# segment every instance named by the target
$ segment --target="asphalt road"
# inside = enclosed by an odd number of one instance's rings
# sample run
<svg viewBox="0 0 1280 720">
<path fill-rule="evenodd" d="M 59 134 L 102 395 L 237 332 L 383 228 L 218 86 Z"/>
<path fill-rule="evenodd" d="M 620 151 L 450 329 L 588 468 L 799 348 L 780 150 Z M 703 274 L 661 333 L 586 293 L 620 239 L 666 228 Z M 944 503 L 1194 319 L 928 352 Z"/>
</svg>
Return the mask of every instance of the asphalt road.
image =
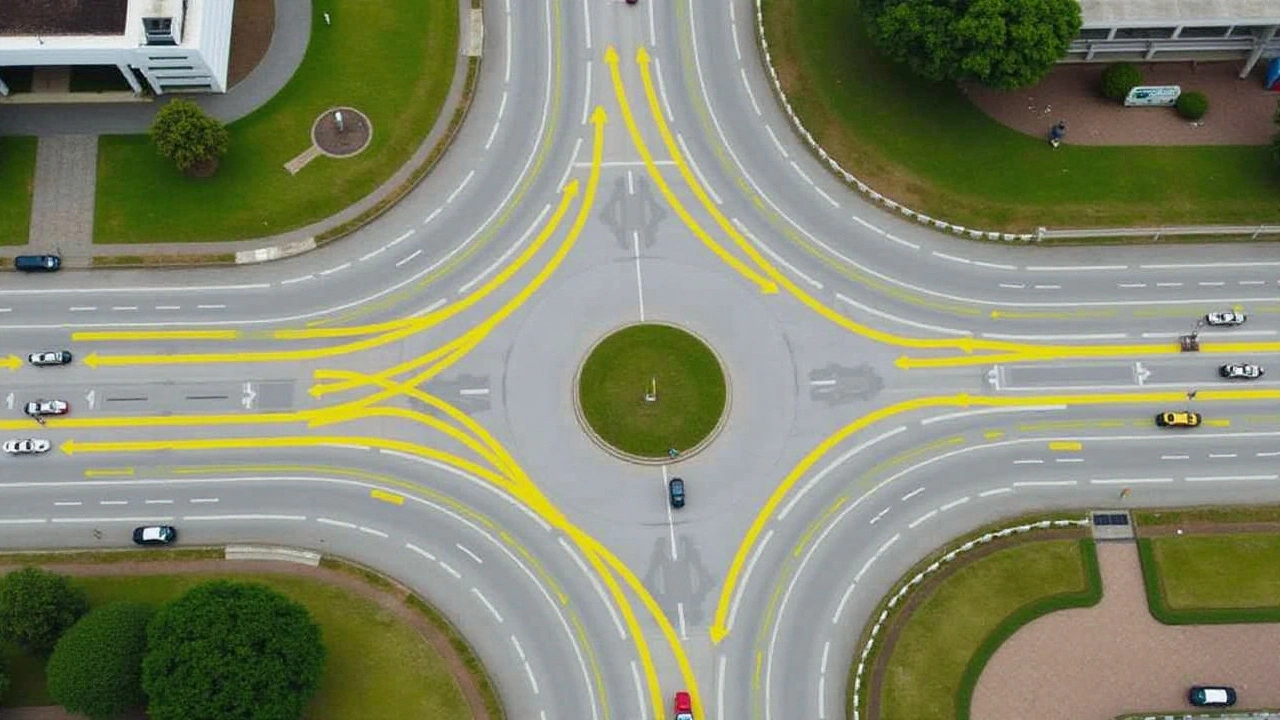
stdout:
<svg viewBox="0 0 1280 720">
<path fill-rule="evenodd" d="M 445 610 L 488 663 L 513 718 L 664 718 L 674 690 L 692 689 L 701 718 L 840 717 L 852 647 L 871 609 L 900 574 L 937 545 L 980 524 L 1026 510 L 1269 500 L 1280 452 L 1280 369 L 1258 381 L 1232 384 L 1217 377 L 1219 363 L 1249 360 L 1270 367 L 1280 351 L 1279 263 L 1258 245 L 1044 248 L 968 242 L 879 211 L 830 177 L 795 138 L 773 99 L 756 51 L 753 3 L 505 1 L 486 6 L 486 49 L 476 103 L 455 145 L 421 186 L 381 219 L 346 240 L 289 261 L 228 270 L 122 271 L 3 277 L 0 290 L 0 426 L 5 437 L 49 437 L 57 446 L 47 457 L 0 457 L 0 544 L 8 548 L 126 546 L 133 525 L 164 521 L 178 525 L 181 543 L 271 542 L 345 555 L 393 575 Z M 572 411 L 572 380 L 586 348 L 613 328 L 643 319 L 680 323 L 709 340 L 728 366 L 732 405 L 724 430 L 705 451 L 663 467 L 622 464 L 585 438 Z M 1175 341 L 1209 311 L 1233 307 L 1251 315 L 1239 329 L 1199 328 L 1202 353 L 1178 353 Z M 1155 428 L 1154 413 L 1188 406 L 1205 414 L 1205 426 L 1188 432 Z M 20 414 L 25 401 L 66 398 L 73 412 L 41 426 Z M 71 367 L 35 368 L 21 363 L 27 351 L 67 347 L 78 355 Z M 674 513 L 666 504 L 665 482 L 684 477 L 690 504 Z"/>
</svg>

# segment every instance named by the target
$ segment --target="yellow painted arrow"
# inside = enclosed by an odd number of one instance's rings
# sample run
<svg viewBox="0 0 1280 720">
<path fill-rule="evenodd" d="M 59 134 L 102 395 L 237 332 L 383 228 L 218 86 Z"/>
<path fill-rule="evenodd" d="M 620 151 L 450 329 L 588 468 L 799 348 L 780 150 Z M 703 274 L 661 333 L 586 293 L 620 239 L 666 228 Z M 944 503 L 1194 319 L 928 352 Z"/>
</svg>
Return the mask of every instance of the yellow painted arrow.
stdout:
<svg viewBox="0 0 1280 720">
<path fill-rule="evenodd" d="M 0 359 L 0 366 L 10 370 L 16 370 L 24 364 L 21 358 L 15 355 L 8 355 L 9 356 Z"/>
<path fill-rule="evenodd" d="M 628 101 L 618 65 L 619 57 L 613 46 L 608 46 L 604 59 L 609 68 L 621 114 L 634 145 L 652 179 L 667 203 L 695 236 L 714 254 L 743 277 L 757 285 L 762 293 L 773 294 L 778 292 L 777 284 L 748 267 L 740 260 L 722 247 L 702 229 L 700 225 L 690 214 L 672 191 L 659 171 L 637 126 Z"/>
<path fill-rule="evenodd" d="M 191 341 L 212 340 L 232 340 L 239 339 L 241 335 L 239 331 L 233 330 L 173 330 L 169 331 L 90 331 L 72 332 L 72 342 L 131 341 L 158 341 L 181 340 Z"/>
</svg>

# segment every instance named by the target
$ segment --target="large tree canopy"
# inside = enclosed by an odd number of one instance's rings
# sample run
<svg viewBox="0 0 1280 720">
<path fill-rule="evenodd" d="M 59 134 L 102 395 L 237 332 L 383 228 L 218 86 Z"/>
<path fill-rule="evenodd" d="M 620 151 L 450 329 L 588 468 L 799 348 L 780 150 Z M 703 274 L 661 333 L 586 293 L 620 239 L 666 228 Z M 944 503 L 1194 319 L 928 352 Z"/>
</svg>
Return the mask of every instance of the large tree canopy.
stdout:
<svg viewBox="0 0 1280 720">
<path fill-rule="evenodd" d="M 866 6 L 871 18 L 871 33 L 884 53 L 928 79 L 939 81 L 975 81 L 998 89 L 1014 89 L 1031 85 L 1039 81 L 1065 53 L 1081 26 L 1080 7 L 1076 0 L 871 0 Z"/>
<path fill-rule="evenodd" d="M 97 720 L 107 720 L 144 705 L 146 699 L 141 687 L 141 669 L 146 646 L 146 629 L 153 612 L 148 606 L 137 603 L 118 602 L 102 606 L 91 611 L 70 628 L 58 642 L 46 666 L 47 686 L 50 696 L 69 712 Z"/>
<path fill-rule="evenodd" d="M 151 137 L 161 155 L 174 161 L 179 170 L 186 172 L 197 166 L 212 163 L 228 151 L 229 133 L 221 122 L 205 113 L 203 109 L 192 100 L 176 99 L 164 105 L 155 116 L 150 131 Z"/>
<path fill-rule="evenodd" d="M 47 656 L 53 649 L 60 636 L 88 611 L 88 601 L 83 591 L 71 585 L 66 577 L 33 567 L 27 567 L 10 573 L 0 579 L 0 638 L 11 640 L 25 651 L 36 655 Z"/>
<path fill-rule="evenodd" d="M 319 685 L 325 653 L 319 628 L 304 607 L 262 584 L 216 581 L 200 585 L 161 609 L 152 620 L 147 631 L 147 653 L 143 663 L 143 687 L 149 699 L 148 713 L 151 720 L 297 720 Z"/>
</svg>

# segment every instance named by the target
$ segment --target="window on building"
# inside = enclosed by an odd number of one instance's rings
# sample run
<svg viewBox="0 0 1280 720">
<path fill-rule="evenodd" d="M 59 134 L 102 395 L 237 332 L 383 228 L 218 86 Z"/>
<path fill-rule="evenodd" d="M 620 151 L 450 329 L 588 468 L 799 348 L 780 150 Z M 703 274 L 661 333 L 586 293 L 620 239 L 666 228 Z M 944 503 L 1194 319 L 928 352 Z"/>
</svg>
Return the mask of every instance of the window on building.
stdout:
<svg viewBox="0 0 1280 720">
<path fill-rule="evenodd" d="M 1079 38 L 1085 40 L 1105 40 L 1109 38 L 1110 34 L 1110 28 L 1082 28 L 1079 33 Z"/>
<path fill-rule="evenodd" d="M 142 17 L 145 45 L 177 45 L 176 38 L 173 29 L 173 19 L 165 17 Z"/>
<path fill-rule="evenodd" d="M 1229 29 L 1229 26 L 1184 26 L 1179 36 L 1181 38 L 1218 38 L 1225 37 Z"/>
<path fill-rule="evenodd" d="M 1115 39 L 1167 39 L 1171 37 L 1174 30 L 1172 27 L 1140 27 L 1136 28 L 1118 28 L 1115 35 Z"/>
<path fill-rule="evenodd" d="M 1266 25 L 1250 26 L 1239 25 L 1232 28 L 1230 32 L 1230 37 L 1259 37 L 1264 36 L 1271 26 Z"/>
</svg>

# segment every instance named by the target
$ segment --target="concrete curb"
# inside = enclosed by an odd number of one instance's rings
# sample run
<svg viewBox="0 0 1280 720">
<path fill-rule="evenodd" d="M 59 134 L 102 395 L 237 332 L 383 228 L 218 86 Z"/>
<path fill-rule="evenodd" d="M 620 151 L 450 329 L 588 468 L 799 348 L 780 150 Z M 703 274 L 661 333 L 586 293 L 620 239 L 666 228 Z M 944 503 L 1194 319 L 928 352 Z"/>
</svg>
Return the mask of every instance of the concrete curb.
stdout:
<svg viewBox="0 0 1280 720">
<path fill-rule="evenodd" d="M 574 414 L 582 430 L 592 442 L 607 453 L 618 459 L 635 464 L 649 466 L 674 465 L 695 456 L 711 444 L 723 430 L 731 411 L 733 398 L 731 377 L 723 360 L 712 344 L 691 330 L 673 323 L 658 321 L 644 321 L 624 324 L 611 329 L 595 341 L 590 347 L 575 371 L 571 391 Z M 715 426 L 701 441 L 691 448 L 681 451 L 677 458 L 652 458 L 631 454 L 614 447 L 598 435 L 587 421 L 581 406 L 578 390 L 581 371 L 586 360 L 600 343 L 618 331 L 637 325 L 663 325 L 674 328 L 691 335 L 703 343 L 717 360 L 725 381 L 726 395 L 724 408 Z"/>
<path fill-rule="evenodd" d="M 231 560 L 280 561 L 318 567 L 322 557 L 320 553 L 287 547 L 273 546 L 228 545 L 225 549 L 225 560 Z"/>
<path fill-rule="evenodd" d="M 272 261 L 293 256 L 314 250 L 317 246 L 315 238 L 311 237 L 304 240 L 254 250 L 242 251 L 235 253 L 235 261 L 237 265 L 258 263 Z"/>
</svg>

